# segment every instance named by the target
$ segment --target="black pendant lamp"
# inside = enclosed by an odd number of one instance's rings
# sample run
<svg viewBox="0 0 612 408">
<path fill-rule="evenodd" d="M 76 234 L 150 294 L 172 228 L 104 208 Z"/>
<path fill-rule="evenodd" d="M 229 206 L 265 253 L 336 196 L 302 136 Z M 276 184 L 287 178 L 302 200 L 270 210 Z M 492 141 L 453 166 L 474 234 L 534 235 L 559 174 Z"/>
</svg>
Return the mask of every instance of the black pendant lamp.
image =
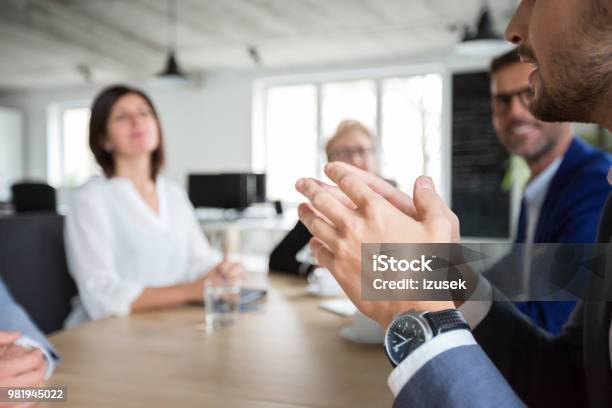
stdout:
<svg viewBox="0 0 612 408">
<path fill-rule="evenodd" d="M 165 67 L 157 76 L 161 79 L 179 81 L 187 81 L 188 77 L 180 67 L 176 58 L 177 38 L 177 4 L 176 0 L 168 0 L 168 54 Z"/>
<path fill-rule="evenodd" d="M 486 56 L 495 55 L 503 52 L 509 48 L 509 44 L 500 34 L 495 31 L 493 21 L 491 16 L 490 9 L 485 2 L 481 9 L 476 28 L 476 30 L 472 30 L 468 27 L 465 28 L 462 40 L 456 47 L 458 53 L 467 56 Z"/>
</svg>

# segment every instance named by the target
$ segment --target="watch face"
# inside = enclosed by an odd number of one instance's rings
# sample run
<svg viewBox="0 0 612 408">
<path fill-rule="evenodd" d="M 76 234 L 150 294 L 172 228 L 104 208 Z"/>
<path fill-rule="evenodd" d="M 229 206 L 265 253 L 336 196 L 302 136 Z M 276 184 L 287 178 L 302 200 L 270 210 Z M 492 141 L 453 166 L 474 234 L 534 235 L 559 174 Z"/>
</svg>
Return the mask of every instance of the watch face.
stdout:
<svg viewBox="0 0 612 408">
<path fill-rule="evenodd" d="M 388 330 L 385 342 L 389 357 L 397 364 L 401 363 L 410 353 L 424 343 L 427 338 L 427 333 L 422 323 L 416 318 L 410 315 L 406 315 L 394 322 L 392 327 Z"/>
</svg>

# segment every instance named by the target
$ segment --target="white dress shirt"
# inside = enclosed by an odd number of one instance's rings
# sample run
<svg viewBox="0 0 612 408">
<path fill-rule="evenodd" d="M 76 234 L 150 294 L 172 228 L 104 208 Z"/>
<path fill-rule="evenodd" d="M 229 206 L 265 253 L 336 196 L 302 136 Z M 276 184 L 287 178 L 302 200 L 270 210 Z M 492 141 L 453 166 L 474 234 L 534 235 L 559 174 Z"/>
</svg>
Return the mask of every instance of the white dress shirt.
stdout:
<svg viewBox="0 0 612 408">
<path fill-rule="evenodd" d="M 529 283 L 532 260 L 532 253 L 539 216 L 541 209 L 547 195 L 550 184 L 560 165 L 563 157 L 559 157 L 537 176 L 526 185 L 523 196 L 525 204 L 525 215 L 526 219 L 524 248 L 523 255 L 523 269 L 520 275 L 525 294 L 529 291 L 528 285 Z"/>
<path fill-rule="evenodd" d="M 159 205 L 159 213 L 155 213 L 144 201 L 130 180 L 117 177 L 111 178 L 95 177 L 77 190 L 73 195 L 66 218 L 65 237 L 69 269 L 78 286 L 80 302 L 76 304 L 66 323 L 68 327 L 87 319 L 98 319 L 113 315 L 125 315 L 130 313 L 132 304 L 146 287 L 161 287 L 192 281 L 208 272 L 221 259 L 220 255 L 211 249 L 197 221 L 192 205 L 183 189 L 161 177 L 156 180 L 156 189 Z"/>
<path fill-rule="evenodd" d="M 550 184 L 561 164 L 563 157 L 559 157 L 537 176 L 530 181 L 526 186 L 524 192 L 524 198 L 526 206 L 526 217 L 527 222 L 526 229 L 526 236 L 525 243 L 534 243 L 535 234 L 540 211 L 547 195 Z"/>
</svg>

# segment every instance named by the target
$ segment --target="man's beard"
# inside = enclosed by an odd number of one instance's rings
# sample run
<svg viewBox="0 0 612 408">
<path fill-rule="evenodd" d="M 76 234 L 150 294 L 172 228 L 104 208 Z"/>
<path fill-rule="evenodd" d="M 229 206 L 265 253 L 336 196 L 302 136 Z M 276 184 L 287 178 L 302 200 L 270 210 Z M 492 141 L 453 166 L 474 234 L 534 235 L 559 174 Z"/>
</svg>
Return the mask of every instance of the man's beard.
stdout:
<svg viewBox="0 0 612 408">
<path fill-rule="evenodd" d="M 532 163 L 537 161 L 550 152 L 556 147 L 559 141 L 559 137 L 557 137 L 546 140 L 544 144 L 540 146 L 537 150 L 524 155 L 524 159 L 529 163 Z"/>
<path fill-rule="evenodd" d="M 506 130 L 506 132 L 502 142 L 507 151 L 514 155 L 521 157 L 528 163 L 532 163 L 537 161 L 554 149 L 558 145 L 560 134 L 558 133 L 551 134 L 550 130 L 546 131 L 536 124 L 530 124 L 530 126 L 538 127 L 541 134 L 540 138 L 541 142 L 529 151 L 522 150 L 520 146 L 516 146 L 511 143 L 512 138 L 509 134 L 510 130 Z"/>
<path fill-rule="evenodd" d="M 601 60 L 599 64 L 588 61 L 592 59 L 578 51 L 559 51 L 552 60 L 557 71 L 554 75 L 555 78 L 549 81 L 542 76 L 540 70 L 540 85 L 530 107 L 532 114 L 541 120 L 549 122 L 588 122 L 593 121 L 593 114 L 597 107 L 603 100 L 612 87 L 612 71 L 605 71 Z"/>
<path fill-rule="evenodd" d="M 593 116 L 598 107 L 612 91 L 612 30 L 609 26 L 607 4 L 596 1 L 587 3 L 584 16 L 577 32 L 569 34 L 569 40 L 558 41 L 559 47 L 551 52 L 549 77 L 544 77 L 544 71 L 540 68 L 540 84 L 530 108 L 533 114 L 541 120 L 549 122 L 590 122 L 594 120 Z M 534 52 L 523 45 L 525 55 L 535 57 Z"/>
</svg>

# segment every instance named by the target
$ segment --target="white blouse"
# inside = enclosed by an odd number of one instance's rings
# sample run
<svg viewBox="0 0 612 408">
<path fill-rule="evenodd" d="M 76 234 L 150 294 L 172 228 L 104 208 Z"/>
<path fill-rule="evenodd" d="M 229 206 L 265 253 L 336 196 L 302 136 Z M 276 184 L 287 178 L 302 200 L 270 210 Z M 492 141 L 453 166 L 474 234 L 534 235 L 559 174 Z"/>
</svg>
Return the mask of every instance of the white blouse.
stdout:
<svg viewBox="0 0 612 408">
<path fill-rule="evenodd" d="M 130 180 L 116 177 L 111 179 L 96 177 L 79 188 L 72 197 L 65 223 L 65 242 L 69 270 L 77 284 L 80 298 L 66 324 L 69 326 L 87 319 L 98 319 L 108 316 L 129 314 L 133 303 L 146 287 L 162 287 L 192 281 L 206 273 L 221 260 L 220 254 L 212 250 L 197 221 L 194 210 L 184 190 L 177 185 L 159 177 L 156 183 L 160 214 L 155 213 L 144 201 Z"/>
</svg>

